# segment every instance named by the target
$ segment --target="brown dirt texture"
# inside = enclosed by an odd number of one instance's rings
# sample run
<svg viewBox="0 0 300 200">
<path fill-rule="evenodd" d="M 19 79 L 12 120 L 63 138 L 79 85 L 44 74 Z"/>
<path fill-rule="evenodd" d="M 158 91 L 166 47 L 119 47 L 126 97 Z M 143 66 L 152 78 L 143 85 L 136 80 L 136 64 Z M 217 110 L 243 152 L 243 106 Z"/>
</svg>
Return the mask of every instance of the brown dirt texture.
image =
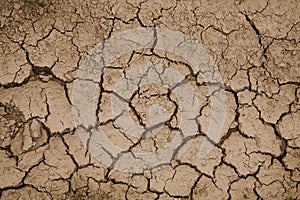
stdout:
<svg viewBox="0 0 300 200">
<path fill-rule="evenodd" d="M 286 200 L 300 199 L 300 0 L 60 0 L 0 0 L 0 200 L 71 199 L 138 200 L 206 199 L 227 200 L 255 199 Z M 207 83 L 202 76 L 205 72 L 194 71 L 189 60 L 175 53 L 153 48 L 131 50 L 117 58 L 104 69 L 98 81 L 88 77 L 84 79 L 78 75 L 93 50 L 103 42 L 130 30 L 145 30 L 151 28 L 179 32 L 199 44 L 212 59 L 222 79 L 226 105 L 224 123 L 218 140 L 212 139 L 208 132 L 211 121 L 219 121 L 212 116 L 212 97 L 209 87 L 215 83 Z M 147 162 L 137 155 L 159 155 L 159 151 L 176 138 L 181 140 L 168 161 L 137 171 L 130 170 L 137 166 L 130 159 Z M 163 79 L 174 71 L 179 72 L 189 85 L 186 90 L 175 90 L 182 82 L 172 88 L 162 87 Z M 113 154 L 106 147 L 95 142 L 98 128 L 102 130 L 111 145 L 123 149 L 121 153 Z M 124 119 L 122 110 L 117 117 L 112 109 L 115 102 L 128 103 L 128 115 L 133 121 Z M 81 94 L 86 100 L 95 99 L 94 107 L 87 103 L 85 115 L 75 106 Z M 95 126 L 84 126 L 75 122 L 76 108 L 80 117 L 97 121 Z M 200 146 L 206 141 L 214 147 L 203 158 L 199 157 Z M 198 104 L 188 111 L 181 104 L 184 99 L 197 99 Z M 120 80 L 125 81 L 119 92 L 133 91 L 127 99 L 115 90 Z M 79 92 L 73 89 L 80 80 L 90 86 L 85 91 Z M 140 66 L 149 66 L 137 84 L 133 73 L 144 68 Z M 142 79 L 147 77 L 160 79 L 161 83 L 142 84 Z M 183 130 L 192 130 L 189 121 L 195 122 L 197 131 L 186 136 Z M 141 129 L 151 133 L 138 137 L 132 133 Z M 186 119 L 188 114 L 196 111 L 197 117 Z M 93 154 L 97 146 L 102 159 Z M 188 88 L 193 89 L 193 96 L 188 97 Z M 128 170 L 119 170 L 125 162 Z M 194 49 L 186 49 L 187 53 L 193 54 Z M 92 94 L 89 88 L 96 88 Z M 193 103 L 186 103 L 188 108 Z M 131 88 L 130 83 L 136 84 Z"/>
</svg>

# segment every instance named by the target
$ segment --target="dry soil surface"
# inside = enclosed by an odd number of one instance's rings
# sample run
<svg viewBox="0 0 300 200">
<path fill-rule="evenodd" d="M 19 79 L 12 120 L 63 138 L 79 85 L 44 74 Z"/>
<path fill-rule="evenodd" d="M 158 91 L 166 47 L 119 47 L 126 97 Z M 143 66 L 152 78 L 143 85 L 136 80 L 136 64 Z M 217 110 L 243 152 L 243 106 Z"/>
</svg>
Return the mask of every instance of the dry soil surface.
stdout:
<svg viewBox="0 0 300 200">
<path fill-rule="evenodd" d="M 0 0 L 0 200 L 14 199 L 110 199 L 114 200 L 187 199 L 300 199 L 300 10 L 300 0 L 219 0 L 108 0 L 64 0 L 26 1 Z M 178 98 L 172 91 L 157 84 L 140 85 L 129 99 L 130 115 L 135 123 L 144 128 L 163 113 L 167 117 L 159 133 L 147 137 L 136 138 L 129 135 L 115 123 L 117 119 L 111 115 L 111 101 L 114 84 L 129 71 L 146 63 L 161 64 L 168 68 L 175 69 L 184 75 L 194 90 L 199 103 L 197 122 L 199 132 L 183 141 L 190 147 L 179 156 L 174 156 L 168 163 L 136 173 L 114 169 L 119 157 L 111 156 L 111 165 L 97 159 L 87 149 L 89 140 L 80 140 L 79 133 L 82 127 L 74 125 L 73 111 L 74 97 L 73 90 L 79 68 L 89 53 L 104 40 L 124 31 L 140 27 L 155 27 L 179 31 L 197 41 L 213 59 L 222 77 L 226 96 L 226 116 L 220 139 L 216 142 L 207 135 L 211 106 L 207 85 L 199 74 L 193 71 L 188 60 L 154 49 L 137 50 L 121 56 L 105 70 L 99 82 L 89 81 L 99 87 L 95 94 L 98 100 L 95 111 L 89 115 L 95 115 L 98 121 L 97 127 L 102 129 L 113 143 L 133 155 L 137 152 L 154 152 L 161 148 L 180 133 L 181 111 Z M 198 157 L 199 147 L 204 140 L 209 141 L 215 146 L 203 160 Z M 150 109 L 151 105 L 156 105 L 155 109 Z"/>
</svg>

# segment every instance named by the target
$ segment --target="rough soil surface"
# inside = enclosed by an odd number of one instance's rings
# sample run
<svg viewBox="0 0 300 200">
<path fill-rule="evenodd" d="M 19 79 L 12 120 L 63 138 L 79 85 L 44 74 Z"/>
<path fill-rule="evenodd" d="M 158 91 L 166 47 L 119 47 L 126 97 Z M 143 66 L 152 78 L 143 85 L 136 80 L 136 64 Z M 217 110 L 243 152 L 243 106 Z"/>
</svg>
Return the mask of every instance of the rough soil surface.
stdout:
<svg viewBox="0 0 300 200">
<path fill-rule="evenodd" d="M 0 200 L 19 199 L 110 199 L 114 200 L 177 199 L 300 199 L 300 1 L 296 0 L 228 0 L 219 1 L 165 0 L 97 0 L 66 0 L 26 1 L 0 0 L 0 196 Z M 78 69 L 88 53 L 99 43 L 115 34 L 138 27 L 159 27 L 179 31 L 198 41 L 211 56 L 218 67 L 225 85 L 227 106 L 225 123 L 220 141 L 214 144 L 213 150 L 201 161 L 197 156 L 198 148 L 202 141 L 209 139 L 206 134 L 210 113 L 210 101 L 206 86 L 201 77 L 191 71 L 189 67 L 189 62 L 163 52 L 146 50 L 133 52 L 121 57 L 108 68 L 99 83 L 99 100 L 96 112 L 101 127 L 115 145 L 133 152 L 155 151 L 162 147 L 178 134 L 180 118 L 176 97 L 171 93 L 158 85 L 146 85 L 139 88 L 130 100 L 132 118 L 137 124 L 146 125 L 157 119 L 149 117 L 149 111 L 154 115 L 163 113 L 169 119 L 159 133 L 141 140 L 128 136 L 116 126 L 110 112 L 111 93 L 113 86 L 120 77 L 129 70 L 144 63 L 162 63 L 179 71 L 187 78 L 194 89 L 200 105 L 198 123 L 200 133 L 193 138 L 189 149 L 170 163 L 155 169 L 141 173 L 133 173 L 118 171 L 94 158 L 84 146 L 78 135 L 78 128 L 74 124 L 72 109 L 73 102 L 72 91 Z M 148 109 L 154 104 L 164 107 L 163 111 Z"/>
</svg>

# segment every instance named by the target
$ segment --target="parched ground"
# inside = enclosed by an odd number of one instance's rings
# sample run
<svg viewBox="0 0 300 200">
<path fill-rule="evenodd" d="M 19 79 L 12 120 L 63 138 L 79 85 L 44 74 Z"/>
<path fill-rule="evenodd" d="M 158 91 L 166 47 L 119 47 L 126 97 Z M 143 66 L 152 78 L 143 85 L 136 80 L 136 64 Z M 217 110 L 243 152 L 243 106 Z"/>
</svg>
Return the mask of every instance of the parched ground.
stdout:
<svg viewBox="0 0 300 200">
<path fill-rule="evenodd" d="M 300 2 L 296 0 L 225 0 L 221 1 L 197 0 L 125 0 L 52 0 L 38 1 L 0 0 L 0 200 L 14 199 L 109 199 L 113 200 L 184 199 L 271 199 L 300 199 Z M 176 157 L 168 164 L 163 165 L 156 169 L 135 173 L 119 171 L 92 156 L 78 136 L 79 127 L 74 126 L 72 106 L 74 94 L 72 90 L 77 77 L 77 72 L 87 55 L 96 45 L 118 33 L 138 27 L 159 27 L 181 32 L 195 40 L 211 55 L 219 70 L 225 86 L 227 107 L 225 122 L 220 140 L 214 143 L 212 151 L 202 160 L 197 157 L 200 143 L 210 138 L 206 135 L 210 114 L 210 100 L 206 85 L 199 74 L 193 72 L 188 61 L 164 52 L 153 50 L 136 51 L 122 56 L 107 69 L 98 84 L 99 90 L 96 95 L 99 99 L 95 112 L 101 128 L 106 132 L 115 145 L 128 149 L 133 153 L 147 151 L 154 152 L 165 145 L 180 132 L 180 112 L 177 100 L 172 91 L 163 89 L 158 85 L 141 86 L 130 99 L 131 116 L 138 125 L 145 126 L 153 119 L 147 113 L 150 105 L 158 104 L 163 107 L 168 119 L 160 133 L 139 140 L 128 135 L 115 124 L 115 120 L 110 113 L 110 105 L 113 86 L 122 75 L 134 68 L 146 63 L 159 63 L 179 71 L 185 76 L 195 90 L 199 103 L 198 127 L 200 131 L 186 143 L 191 143 L 188 149 L 180 156 Z M 159 114 L 159 110 L 152 110 L 152 115 Z"/>
</svg>

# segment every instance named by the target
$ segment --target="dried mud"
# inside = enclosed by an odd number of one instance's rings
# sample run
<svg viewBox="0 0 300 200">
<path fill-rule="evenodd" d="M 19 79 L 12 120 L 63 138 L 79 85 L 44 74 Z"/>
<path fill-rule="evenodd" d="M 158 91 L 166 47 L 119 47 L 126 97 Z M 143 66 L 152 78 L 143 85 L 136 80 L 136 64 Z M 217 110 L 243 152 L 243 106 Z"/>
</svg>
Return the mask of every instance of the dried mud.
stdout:
<svg viewBox="0 0 300 200">
<path fill-rule="evenodd" d="M 143 0 L 88 1 L 74 0 L 50 0 L 37 2 L 1 0 L 0 13 L 0 200 L 15 199 L 142 199 L 282 199 L 300 199 L 300 59 L 300 2 L 296 0 L 273 0 L 261 1 L 241 0 L 217 1 Z M 89 52 L 102 41 L 118 33 L 138 27 L 159 27 L 179 31 L 199 42 L 202 46 L 213 58 L 223 78 L 226 94 L 226 118 L 220 141 L 214 144 L 213 150 L 202 161 L 197 158 L 197 150 L 202 141 L 207 139 L 206 131 L 209 121 L 210 101 L 206 86 L 201 78 L 190 71 L 189 63 L 173 55 L 169 55 L 159 51 L 137 51 L 121 57 L 106 70 L 99 86 L 101 97 L 96 112 L 101 125 L 115 145 L 135 152 L 154 151 L 170 141 L 178 132 L 180 117 L 176 111 L 178 107 L 176 97 L 156 85 L 142 86 L 131 99 L 132 117 L 137 124 L 148 125 L 152 119 L 147 114 L 150 105 L 157 104 L 165 108 L 165 114 L 169 120 L 159 134 L 138 141 L 122 132 L 115 126 L 110 111 L 110 104 L 112 87 L 123 73 L 144 63 L 162 63 L 179 71 L 187 78 L 195 90 L 200 103 L 198 123 L 201 132 L 191 142 L 190 148 L 179 157 L 159 169 L 136 173 L 127 173 L 113 169 L 93 157 L 86 149 L 78 136 L 72 114 L 73 96 L 72 91 L 79 67 Z"/>
</svg>

